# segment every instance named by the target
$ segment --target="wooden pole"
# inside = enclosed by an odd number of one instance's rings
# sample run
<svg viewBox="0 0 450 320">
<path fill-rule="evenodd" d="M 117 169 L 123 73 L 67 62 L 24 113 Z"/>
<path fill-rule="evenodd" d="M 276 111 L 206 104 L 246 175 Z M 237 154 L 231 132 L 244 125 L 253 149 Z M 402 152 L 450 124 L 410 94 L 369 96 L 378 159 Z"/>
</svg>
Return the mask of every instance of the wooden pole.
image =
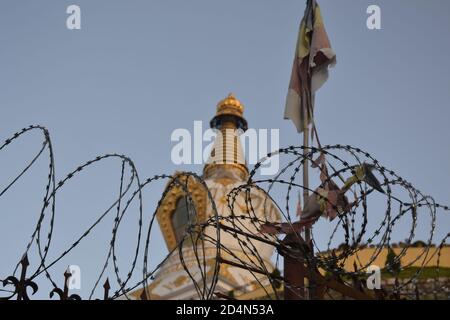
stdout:
<svg viewBox="0 0 450 320">
<path fill-rule="evenodd" d="M 305 291 L 305 285 L 306 275 L 307 271 L 305 270 L 304 263 L 298 260 L 298 258 L 293 258 L 288 255 L 283 256 L 284 260 L 284 268 L 283 275 L 286 281 L 284 288 L 284 300 L 303 300 L 308 298 Z"/>
<path fill-rule="evenodd" d="M 303 187 L 304 185 L 303 194 L 303 203 L 305 207 L 309 194 L 309 177 L 308 173 L 309 163 L 306 156 L 309 151 L 309 129 L 310 117 L 312 118 L 313 113 L 312 102 L 312 97 L 311 74 L 310 63 L 308 60 L 307 65 L 307 90 L 305 90 L 301 102 L 303 105 L 303 147 L 304 145 L 303 153 L 304 157 L 303 170 Z M 312 28 L 314 25 L 315 21 L 315 8 L 316 4 L 314 0 L 310 2 L 309 0 L 307 5 L 311 5 L 312 13 Z M 311 227 L 305 227 L 305 237 L 304 239 L 307 244 L 309 244 L 311 239 Z M 312 33 L 310 33 L 310 37 L 309 41 L 312 42 Z"/>
<path fill-rule="evenodd" d="M 307 156 L 309 152 L 309 119 L 308 110 L 307 106 L 308 102 L 306 102 L 303 111 L 303 148 L 304 146 L 303 153 L 303 187 L 303 205 L 305 209 L 306 202 L 309 196 L 309 162 Z M 304 239 L 306 244 L 310 245 L 311 235 L 311 227 L 305 225 L 304 235 Z M 311 282 L 311 278 L 305 278 L 305 288 L 308 288 L 305 293 L 305 297 L 308 299 L 312 299 L 310 287 Z M 302 273 L 305 271 L 301 269 Z"/>
<path fill-rule="evenodd" d="M 303 204 L 305 207 L 309 194 L 309 171 L 308 173 L 309 162 L 307 158 L 307 155 L 309 151 L 309 129 L 308 116 L 308 112 L 307 108 L 303 108 L 303 129 L 304 127 L 303 136 L 303 148 L 304 146 L 303 153 L 304 158 L 303 169 Z M 305 227 L 305 243 L 309 243 L 311 237 L 311 233 L 310 227 Z"/>
</svg>

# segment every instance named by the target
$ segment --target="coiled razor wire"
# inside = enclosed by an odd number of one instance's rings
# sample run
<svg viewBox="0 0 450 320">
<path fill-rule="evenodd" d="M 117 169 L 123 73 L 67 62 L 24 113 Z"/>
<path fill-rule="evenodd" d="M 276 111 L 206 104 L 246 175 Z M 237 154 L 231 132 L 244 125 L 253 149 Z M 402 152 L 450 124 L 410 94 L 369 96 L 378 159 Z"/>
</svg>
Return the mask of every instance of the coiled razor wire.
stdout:
<svg viewBox="0 0 450 320">
<path fill-rule="evenodd" d="M 436 203 L 432 197 L 424 194 L 405 179 L 382 165 L 370 154 L 360 149 L 347 145 L 328 145 L 319 148 L 311 147 L 307 148 L 290 146 L 269 154 L 254 166 L 246 182 L 235 188 L 227 196 L 228 213 L 219 213 L 206 181 L 200 176 L 191 172 L 183 172 L 184 178 L 164 174 L 141 180 L 134 162 L 129 157 L 119 154 L 106 154 L 85 162 L 56 183 L 54 152 L 49 132 L 44 126 L 32 125 L 15 133 L 0 146 L 0 152 L 26 134 L 39 131 L 43 136 L 42 145 L 38 152 L 28 163 L 23 170 L 0 191 L 0 199 L 46 152 L 48 157 L 48 172 L 43 201 L 37 222 L 24 251 L 26 257 L 35 242 L 40 261 L 33 264 L 34 268 L 26 279 L 31 281 L 44 278 L 57 288 L 51 272 L 54 265 L 69 254 L 91 235 L 100 222 L 114 215 L 114 222 L 107 257 L 87 299 L 92 299 L 100 282 L 105 279 L 108 266 L 112 263 L 117 288 L 107 299 L 134 298 L 129 294 L 140 288 L 143 292 L 142 299 L 149 299 L 151 295 L 147 288 L 157 273 L 170 257 L 177 253 L 183 268 L 194 286 L 198 299 L 213 299 L 217 297 L 216 291 L 223 254 L 231 258 L 242 268 L 246 269 L 254 278 L 253 282 L 263 289 L 267 299 L 280 299 L 279 285 L 294 292 L 299 288 L 269 268 L 257 249 L 260 243 L 272 246 L 277 252 L 275 267 L 279 268 L 281 252 L 295 258 L 306 257 L 307 265 L 317 270 L 323 270 L 327 277 L 336 279 L 350 286 L 352 281 L 366 275 L 367 268 L 374 263 L 384 249 L 390 250 L 393 246 L 391 239 L 394 227 L 400 225 L 405 226 L 405 216 L 411 219 L 408 236 L 392 261 L 387 261 L 382 271 L 390 272 L 399 266 L 401 260 L 413 245 L 417 230 L 418 214 L 430 216 L 429 236 L 420 252 L 397 272 L 419 264 L 413 275 L 400 284 L 397 280 L 389 296 L 415 298 L 406 292 L 417 283 L 423 268 L 434 258 L 437 262 L 435 280 L 439 284 L 442 249 L 447 245 L 448 233 L 432 251 L 438 213 L 449 213 L 449 207 Z M 355 205 L 349 211 L 338 216 L 329 235 L 326 248 L 320 249 L 313 226 L 312 233 L 313 254 L 300 253 L 284 243 L 281 236 L 261 232 L 263 224 L 278 222 L 270 221 L 269 208 L 273 205 L 294 231 L 291 199 L 293 194 L 306 188 L 300 182 L 299 173 L 304 165 L 323 155 L 332 171 L 321 184 L 353 175 L 356 167 L 364 163 L 374 164 L 374 173 L 381 177 L 385 194 L 378 193 L 377 199 L 383 198 L 384 212 L 375 231 L 369 232 L 369 222 L 374 220 L 373 212 L 369 213 L 368 201 L 376 192 L 364 182 L 357 183 L 352 190 Z M 115 160 L 121 163 L 120 179 L 117 198 L 69 247 L 49 262 L 48 253 L 51 246 L 56 212 L 56 197 L 59 191 L 79 174 L 96 165 L 100 165 L 107 160 Z M 181 188 L 187 203 L 188 225 L 183 238 L 153 269 L 149 270 L 151 236 L 157 211 L 172 188 Z M 125 280 L 120 275 L 117 252 L 117 233 L 121 224 L 129 215 L 129 209 L 134 202 L 138 202 L 138 229 L 134 251 Z M 167 185 L 150 218 L 148 226 L 143 226 L 143 193 L 149 185 L 158 180 L 168 180 Z M 202 222 L 190 218 L 196 216 L 195 207 L 188 185 L 193 182 L 200 184 L 206 192 L 209 216 Z M 288 161 L 274 177 L 267 179 L 258 178 L 259 168 L 273 157 L 279 157 Z M 200 280 L 194 276 L 184 257 L 186 246 L 193 249 L 196 264 L 195 268 L 200 274 Z M 262 217 L 252 202 L 251 190 L 256 190 L 265 194 Z M 224 234 L 229 234 L 235 239 L 243 256 L 239 256 L 221 240 Z M 206 248 L 214 248 L 215 258 L 212 275 L 208 275 L 206 263 Z M 142 279 L 134 283 L 130 282 L 136 271 L 139 254 L 143 250 Z M 5 288 L 0 291 L 1 299 L 11 299 L 18 295 L 18 287 L 13 290 Z M 357 254 L 367 246 L 374 248 L 370 258 L 363 263 Z M 44 238 L 41 233 L 45 216 L 50 216 L 48 233 Z M 354 271 L 344 269 L 344 263 L 354 256 Z M 285 189 L 285 198 L 276 202 L 275 194 L 279 194 L 280 189 Z M 245 210 L 235 208 L 238 198 L 245 202 Z M 343 236 L 344 242 L 337 248 L 332 244 L 338 241 L 339 236 Z M 442 286 L 441 292 L 449 294 L 449 286 Z M 204 231 L 214 227 L 214 237 Z M 21 264 L 20 260 L 14 267 L 13 277 Z M 3 280 L 4 286 L 13 285 L 10 280 Z M 315 189 L 307 189 L 310 194 L 318 194 Z M 436 293 L 436 288 L 431 292 L 419 292 L 423 294 Z M 321 231 L 321 239 L 328 237 Z M 125 180 L 127 169 L 130 177 Z M 302 289 L 310 289 L 306 284 Z"/>
</svg>

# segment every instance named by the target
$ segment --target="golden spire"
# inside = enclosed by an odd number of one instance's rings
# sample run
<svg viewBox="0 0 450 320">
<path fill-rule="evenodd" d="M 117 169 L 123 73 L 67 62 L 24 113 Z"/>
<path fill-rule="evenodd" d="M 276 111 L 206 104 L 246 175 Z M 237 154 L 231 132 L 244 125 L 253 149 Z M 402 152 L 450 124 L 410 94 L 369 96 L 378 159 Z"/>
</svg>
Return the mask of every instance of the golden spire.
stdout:
<svg viewBox="0 0 450 320">
<path fill-rule="evenodd" d="M 232 176 L 236 173 L 240 179 L 245 179 L 248 175 L 248 170 L 245 162 L 245 158 L 239 136 L 236 131 L 239 129 L 243 131 L 247 130 L 247 121 L 243 116 L 244 108 L 243 104 L 231 93 L 217 104 L 216 114 L 210 123 L 211 128 L 221 130 L 216 137 L 216 140 L 212 149 L 211 156 L 204 168 L 204 178 L 221 175 Z"/>
<path fill-rule="evenodd" d="M 220 101 L 217 105 L 217 109 L 216 116 L 221 115 L 234 115 L 239 117 L 243 117 L 244 107 L 241 103 L 233 94 L 234 93 L 230 93 L 226 98 Z"/>
<path fill-rule="evenodd" d="M 211 120 L 210 124 L 211 128 L 221 129 L 225 123 L 226 125 L 235 129 L 241 129 L 246 132 L 247 128 L 247 122 L 243 116 L 244 109 L 243 105 L 231 92 L 226 98 L 220 101 L 217 105 L 216 113 L 215 117 Z"/>
</svg>

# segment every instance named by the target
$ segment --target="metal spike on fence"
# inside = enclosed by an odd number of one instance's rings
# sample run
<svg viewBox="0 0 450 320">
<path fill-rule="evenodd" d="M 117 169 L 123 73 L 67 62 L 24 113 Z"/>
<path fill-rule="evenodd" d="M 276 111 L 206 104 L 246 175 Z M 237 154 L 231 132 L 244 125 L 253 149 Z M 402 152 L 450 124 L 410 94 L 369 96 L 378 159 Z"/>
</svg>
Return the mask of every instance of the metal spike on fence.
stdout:
<svg viewBox="0 0 450 320">
<path fill-rule="evenodd" d="M 17 300 L 29 300 L 27 292 L 27 287 L 31 287 L 33 290 L 32 294 L 34 295 L 37 292 L 38 288 L 37 284 L 29 279 L 26 278 L 26 274 L 29 263 L 27 253 L 25 253 L 20 262 L 21 268 L 21 273 L 20 280 L 14 276 L 10 276 L 6 278 L 3 282 L 3 286 L 6 286 L 8 284 L 12 284 L 15 288 L 14 293 L 10 296 L 4 299 L 11 299 L 15 295 L 17 295 Z"/>
<path fill-rule="evenodd" d="M 109 300 L 109 291 L 111 287 L 110 286 L 109 279 L 107 278 L 103 286 L 104 290 L 104 300 Z"/>
<path fill-rule="evenodd" d="M 59 288 L 54 288 L 50 293 L 50 298 L 52 298 L 55 293 L 59 295 L 60 300 L 81 300 L 80 296 L 76 294 L 69 295 L 69 288 L 68 286 L 69 280 L 72 274 L 71 273 L 68 267 L 64 273 L 64 289 L 62 290 Z"/>
</svg>

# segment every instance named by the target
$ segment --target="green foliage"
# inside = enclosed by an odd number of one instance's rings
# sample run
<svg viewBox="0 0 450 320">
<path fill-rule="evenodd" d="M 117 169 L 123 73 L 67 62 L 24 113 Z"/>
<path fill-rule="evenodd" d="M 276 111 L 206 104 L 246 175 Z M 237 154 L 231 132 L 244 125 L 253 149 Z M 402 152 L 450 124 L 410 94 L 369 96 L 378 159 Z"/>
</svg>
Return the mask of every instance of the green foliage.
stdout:
<svg viewBox="0 0 450 320">
<path fill-rule="evenodd" d="M 428 245 L 423 241 L 419 240 L 417 241 L 416 241 L 410 246 L 415 247 L 425 247 Z"/>
<path fill-rule="evenodd" d="M 388 253 L 386 259 L 385 265 L 389 273 L 390 272 L 392 275 L 397 276 L 398 276 L 401 270 L 401 262 L 399 258 L 392 249 L 393 248 L 389 248 L 388 251 Z"/>
<path fill-rule="evenodd" d="M 437 267 L 424 267 L 419 275 L 418 279 L 432 279 L 438 276 L 442 278 L 450 278 L 450 268 L 444 267 L 439 267 L 439 274 Z M 417 271 L 422 268 L 418 267 L 409 267 L 402 270 L 398 275 L 398 279 L 407 279 L 411 278 L 416 275 Z M 382 278 L 389 278 L 393 276 L 392 272 L 384 271 L 382 273 Z"/>
</svg>

